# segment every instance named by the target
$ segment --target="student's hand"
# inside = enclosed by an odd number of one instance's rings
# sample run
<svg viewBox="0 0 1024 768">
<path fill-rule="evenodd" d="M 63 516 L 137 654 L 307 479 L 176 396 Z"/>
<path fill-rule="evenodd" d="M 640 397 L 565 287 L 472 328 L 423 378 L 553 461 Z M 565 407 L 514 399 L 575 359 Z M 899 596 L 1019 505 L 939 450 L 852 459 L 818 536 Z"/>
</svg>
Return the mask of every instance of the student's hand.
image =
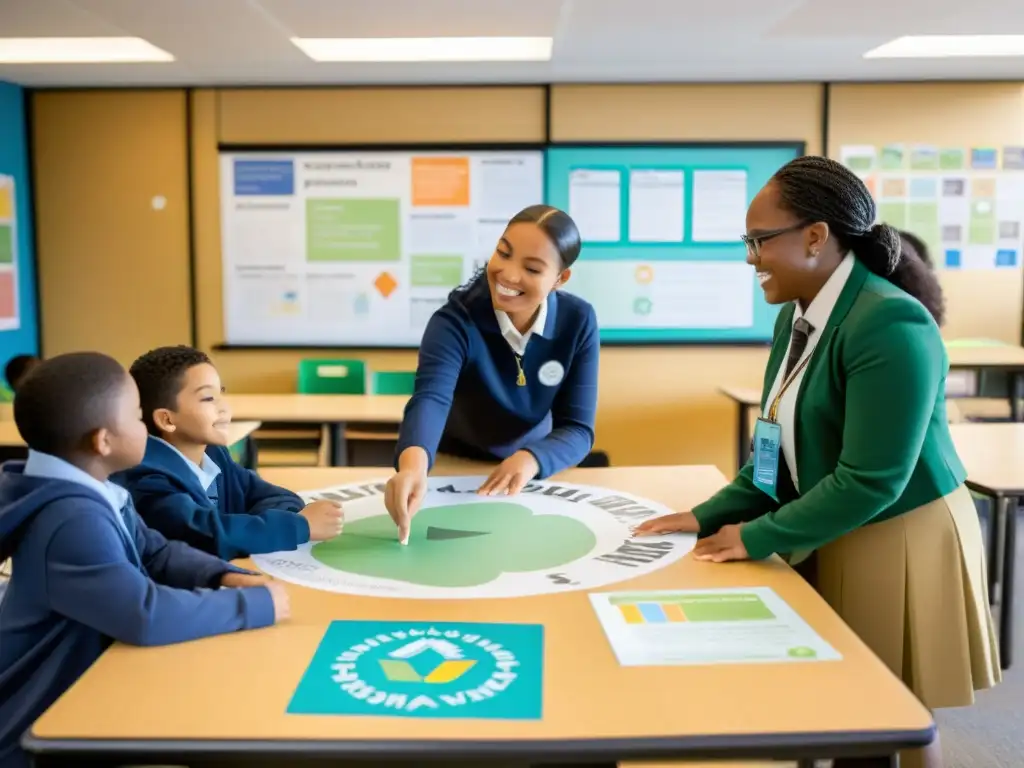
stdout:
<svg viewBox="0 0 1024 768">
<path fill-rule="evenodd" d="M 633 529 L 633 536 L 639 536 L 664 535 L 674 533 L 700 533 L 700 523 L 690 511 L 661 516 L 650 519 L 640 524 Z"/>
<path fill-rule="evenodd" d="M 750 558 L 741 538 L 741 525 L 725 525 L 716 534 L 698 541 L 694 549 L 694 557 L 699 560 L 719 563 L 728 561 L 745 560 Z"/>
<path fill-rule="evenodd" d="M 539 473 L 539 466 L 535 457 L 529 451 L 521 450 L 506 459 L 497 466 L 478 490 L 479 495 L 514 495 L 519 493 L 527 483 Z"/>
<path fill-rule="evenodd" d="M 418 512 L 427 491 L 427 473 L 417 468 L 402 469 L 389 479 L 385 488 L 384 500 L 387 511 L 398 528 L 398 539 L 400 543 L 407 544 L 412 517 Z"/>
<path fill-rule="evenodd" d="M 241 588 L 266 585 L 269 581 L 269 577 L 261 574 L 246 574 L 234 572 L 227 572 L 221 576 L 220 585 L 223 588 Z"/>
<path fill-rule="evenodd" d="M 323 541 L 331 539 L 341 534 L 344 520 L 341 505 L 333 501 L 327 500 L 318 500 L 307 505 L 300 513 L 307 520 L 310 530 L 310 540 L 315 541 Z"/>
<path fill-rule="evenodd" d="M 270 581 L 265 585 L 271 595 L 274 608 L 275 624 L 290 618 L 290 600 L 287 592 L 282 583 L 275 581 Z"/>
</svg>

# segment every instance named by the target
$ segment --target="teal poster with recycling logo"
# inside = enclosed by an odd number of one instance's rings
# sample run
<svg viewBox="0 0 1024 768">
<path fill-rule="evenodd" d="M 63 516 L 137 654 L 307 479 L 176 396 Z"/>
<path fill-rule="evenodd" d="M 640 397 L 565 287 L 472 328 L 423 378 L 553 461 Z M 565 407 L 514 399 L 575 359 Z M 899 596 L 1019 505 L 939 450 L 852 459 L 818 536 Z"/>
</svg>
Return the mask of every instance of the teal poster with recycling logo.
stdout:
<svg viewBox="0 0 1024 768">
<path fill-rule="evenodd" d="M 400 717 L 536 720 L 542 717 L 543 671 L 543 626 L 522 624 L 371 621 L 338 621 L 330 623 L 288 706 L 288 714 L 393 716 Z"/>
</svg>

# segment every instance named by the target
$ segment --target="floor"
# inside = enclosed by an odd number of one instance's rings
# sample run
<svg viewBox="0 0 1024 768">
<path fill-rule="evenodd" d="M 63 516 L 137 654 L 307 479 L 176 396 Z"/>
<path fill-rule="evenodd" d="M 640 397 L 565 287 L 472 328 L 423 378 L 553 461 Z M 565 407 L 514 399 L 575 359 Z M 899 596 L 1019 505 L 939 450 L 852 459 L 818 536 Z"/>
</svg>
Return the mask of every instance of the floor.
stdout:
<svg viewBox="0 0 1024 768">
<path fill-rule="evenodd" d="M 940 711 L 936 714 L 946 761 L 946 768 L 1021 768 L 1024 764 L 1024 606 L 1018 598 L 1015 609 L 1014 666 L 1005 672 L 1002 684 L 991 690 L 980 692 L 973 707 Z M 1015 593 L 1019 597 L 1024 586 L 1024 576 L 1019 566 L 1016 573 Z M 1024 563 L 1024 537 L 1017 537 L 1017 564 Z M 983 520 L 987 518 L 987 510 L 983 510 Z"/>
</svg>

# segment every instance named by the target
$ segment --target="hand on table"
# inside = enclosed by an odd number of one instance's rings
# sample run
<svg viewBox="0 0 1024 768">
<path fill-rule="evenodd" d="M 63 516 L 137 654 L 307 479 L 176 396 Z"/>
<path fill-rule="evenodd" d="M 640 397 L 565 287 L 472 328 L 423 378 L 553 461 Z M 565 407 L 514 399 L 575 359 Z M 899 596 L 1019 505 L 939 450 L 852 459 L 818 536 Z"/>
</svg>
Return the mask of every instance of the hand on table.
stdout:
<svg viewBox="0 0 1024 768">
<path fill-rule="evenodd" d="M 417 513 L 423 501 L 427 488 L 427 472 L 415 469 L 402 469 L 389 479 L 385 488 L 384 501 L 387 511 L 398 528 L 398 536 L 400 543 L 407 544 L 412 517 Z"/>
<path fill-rule="evenodd" d="M 747 560 L 749 556 L 741 537 L 741 525 L 725 525 L 715 534 L 697 542 L 694 549 L 694 557 L 699 560 L 719 563 L 728 561 Z"/>
<path fill-rule="evenodd" d="M 223 588 L 240 588 L 260 586 L 264 586 L 269 582 L 269 578 L 265 575 L 261 574 L 252 574 L 232 572 L 227 572 L 221 576 L 220 585 Z"/>
<path fill-rule="evenodd" d="M 490 475 L 480 487 L 478 493 L 484 495 L 514 495 L 519 493 L 527 483 L 539 473 L 539 466 L 535 457 L 529 451 L 521 450 L 506 459 L 494 469 Z"/>
<path fill-rule="evenodd" d="M 307 505 L 300 513 L 308 521 L 310 532 L 310 540 L 315 541 L 322 541 L 331 539 L 341 534 L 343 526 L 343 512 L 340 504 L 329 500 L 318 500 Z"/>
<path fill-rule="evenodd" d="M 276 624 L 286 619 L 290 618 L 290 600 L 287 592 L 283 584 L 272 580 L 265 585 L 271 595 L 273 603 Z"/>
<path fill-rule="evenodd" d="M 674 533 L 699 533 L 700 529 L 699 520 L 689 511 L 661 516 L 645 521 L 633 529 L 633 536 L 640 536 L 663 535 Z"/>
</svg>

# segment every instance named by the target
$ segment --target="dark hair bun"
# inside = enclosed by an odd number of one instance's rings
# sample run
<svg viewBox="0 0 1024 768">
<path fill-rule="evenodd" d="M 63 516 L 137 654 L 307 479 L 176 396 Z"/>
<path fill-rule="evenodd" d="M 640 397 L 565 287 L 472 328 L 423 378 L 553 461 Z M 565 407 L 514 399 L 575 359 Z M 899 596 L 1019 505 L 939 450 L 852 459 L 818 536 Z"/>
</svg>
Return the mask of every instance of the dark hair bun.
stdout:
<svg viewBox="0 0 1024 768">
<path fill-rule="evenodd" d="M 902 244 L 898 230 L 886 224 L 875 224 L 869 230 L 864 239 L 870 242 L 865 244 L 875 255 L 878 264 L 883 265 L 884 276 L 892 275 L 899 265 L 902 255 Z"/>
</svg>

